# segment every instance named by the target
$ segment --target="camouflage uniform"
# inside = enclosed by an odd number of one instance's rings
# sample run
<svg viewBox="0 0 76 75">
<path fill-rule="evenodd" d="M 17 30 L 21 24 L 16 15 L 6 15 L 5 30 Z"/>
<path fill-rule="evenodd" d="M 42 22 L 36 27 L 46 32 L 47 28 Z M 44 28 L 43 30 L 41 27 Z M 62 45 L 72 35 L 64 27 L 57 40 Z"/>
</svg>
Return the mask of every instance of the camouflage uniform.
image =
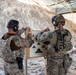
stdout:
<svg viewBox="0 0 76 75">
<path fill-rule="evenodd" d="M 58 35 L 59 30 L 50 31 L 46 32 L 42 32 L 37 35 L 36 39 L 41 42 L 45 42 L 49 41 L 50 43 L 47 45 L 46 45 L 48 53 L 47 60 L 47 75 L 66 75 L 67 71 L 67 70 L 70 66 L 72 62 L 72 60 L 69 56 L 69 55 L 65 53 L 70 50 L 72 48 L 71 39 L 72 37 L 69 31 L 65 29 L 63 30 L 61 30 L 61 34 L 64 35 L 64 38 L 61 40 L 62 35 L 61 37 L 59 33 Z M 58 49 L 58 51 L 55 46 L 57 45 Z"/>
<path fill-rule="evenodd" d="M 1 39 L 2 51 L 4 62 L 4 67 L 5 75 L 24 75 L 23 68 L 19 69 L 17 59 L 16 58 L 18 57 L 23 59 L 24 55 L 24 51 L 25 47 L 30 47 L 32 44 L 33 43 L 31 38 L 26 39 L 21 37 L 20 35 L 26 30 L 23 28 L 20 30 L 19 30 L 17 34 L 12 36 L 5 40 L 3 39 Z M 19 47 L 21 48 L 18 50 L 16 50 L 12 51 L 10 47 L 10 43 L 12 39 L 13 39 L 16 46 Z"/>
</svg>

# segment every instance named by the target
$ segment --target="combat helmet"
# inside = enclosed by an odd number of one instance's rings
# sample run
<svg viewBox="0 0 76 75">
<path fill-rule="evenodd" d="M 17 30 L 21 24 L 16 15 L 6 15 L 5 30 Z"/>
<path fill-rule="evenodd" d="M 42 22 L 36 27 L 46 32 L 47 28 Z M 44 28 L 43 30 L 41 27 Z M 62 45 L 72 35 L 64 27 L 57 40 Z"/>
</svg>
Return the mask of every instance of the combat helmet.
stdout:
<svg viewBox="0 0 76 75">
<path fill-rule="evenodd" d="M 65 20 L 63 16 L 61 15 L 63 14 L 59 14 L 52 17 L 52 23 L 55 27 L 56 26 L 60 23 L 61 23 L 63 27 L 65 24 Z"/>
</svg>

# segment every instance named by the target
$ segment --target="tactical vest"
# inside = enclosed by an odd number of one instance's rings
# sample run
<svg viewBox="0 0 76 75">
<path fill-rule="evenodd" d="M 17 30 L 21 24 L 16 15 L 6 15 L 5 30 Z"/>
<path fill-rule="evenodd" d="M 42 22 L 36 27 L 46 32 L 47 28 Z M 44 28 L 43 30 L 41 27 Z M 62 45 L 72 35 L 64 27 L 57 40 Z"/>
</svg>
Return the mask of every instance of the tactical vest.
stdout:
<svg viewBox="0 0 76 75">
<path fill-rule="evenodd" d="M 51 39 L 50 38 L 50 43 L 48 47 L 49 52 L 51 56 L 62 56 L 68 51 L 71 49 L 72 49 L 71 39 L 72 37 L 69 31 L 65 29 L 63 31 L 62 30 L 60 34 L 60 31 L 57 30 L 52 33 L 52 37 L 51 38 L 49 34 L 49 36 Z"/>
<path fill-rule="evenodd" d="M 19 37 L 17 36 L 19 35 L 15 36 L 16 35 L 12 36 L 6 40 L 1 39 L 1 43 L 0 41 L 1 46 L 2 58 L 3 58 L 5 62 L 16 62 L 16 57 L 23 57 L 24 54 L 24 50 L 18 50 L 12 51 L 10 47 L 10 44 L 11 40 L 15 37 Z"/>
</svg>

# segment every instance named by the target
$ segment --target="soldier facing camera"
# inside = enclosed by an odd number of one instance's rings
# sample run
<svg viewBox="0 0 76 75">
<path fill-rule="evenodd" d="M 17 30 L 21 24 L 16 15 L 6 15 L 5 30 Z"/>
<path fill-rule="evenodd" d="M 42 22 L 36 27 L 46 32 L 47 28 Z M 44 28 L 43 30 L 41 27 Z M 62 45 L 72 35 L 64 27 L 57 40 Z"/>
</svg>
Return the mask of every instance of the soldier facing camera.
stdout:
<svg viewBox="0 0 76 75">
<path fill-rule="evenodd" d="M 72 60 L 68 54 L 67 55 L 67 51 L 71 50 L 72 48 L 71 40 L 72 38 L 71 34 L 68 30 L 63 28 L 63 27 L 65 24 L 65 18 L 61 15 L 63 14 L 59 14 L 52 17 L 52 23 L 55 29 L 56 30 L 50 31 L 46 31 L 46 29 L 44 30 L 36 36 L 37 40 L 37 41 L 42 42 L 44 43 L 45 42 L 46 43 L 48 41 L 49 42 L 47 46 L 46 45 L 45 43 L 45 46 L 46 47 L 47 47 L 47 55 L 48 53 L 47 60 L 47 75 L 66 75 L 67 73 L 67 71 L 70 66 L 72 62 Z"/>
</svg>

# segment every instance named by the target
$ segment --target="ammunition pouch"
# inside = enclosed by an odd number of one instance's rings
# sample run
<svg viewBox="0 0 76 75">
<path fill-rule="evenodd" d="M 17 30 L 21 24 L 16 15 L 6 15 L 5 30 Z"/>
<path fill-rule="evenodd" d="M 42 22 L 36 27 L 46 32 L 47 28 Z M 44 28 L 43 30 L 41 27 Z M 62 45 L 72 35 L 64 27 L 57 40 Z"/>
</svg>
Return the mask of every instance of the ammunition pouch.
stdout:
<svg viewBox="0 0 76 75">
<path fill-rule="evenodd" d="M 18 66 L 19 69 L 23 69 L 23 58 L 19 57 L 16 57 L 16 59 Z"/>
<path fill-rule="evenodd" d="M 56 32 L 58 35 L 58 39 L 62 41 L 62 38 L 63 40 L 65 36 L 68 36 L 68 32 L 67 31 L 63 34 L 61 34 L 61 30 L 59 28 Z"/>
<path fill-rule="evenodd" d="M 63 67 L 66 69 L 68 69 L 70 66 L 72 62 L 72 58 L 68 55 L 70 54 L 65 54 L 63 57 Z"/>
</svg>

